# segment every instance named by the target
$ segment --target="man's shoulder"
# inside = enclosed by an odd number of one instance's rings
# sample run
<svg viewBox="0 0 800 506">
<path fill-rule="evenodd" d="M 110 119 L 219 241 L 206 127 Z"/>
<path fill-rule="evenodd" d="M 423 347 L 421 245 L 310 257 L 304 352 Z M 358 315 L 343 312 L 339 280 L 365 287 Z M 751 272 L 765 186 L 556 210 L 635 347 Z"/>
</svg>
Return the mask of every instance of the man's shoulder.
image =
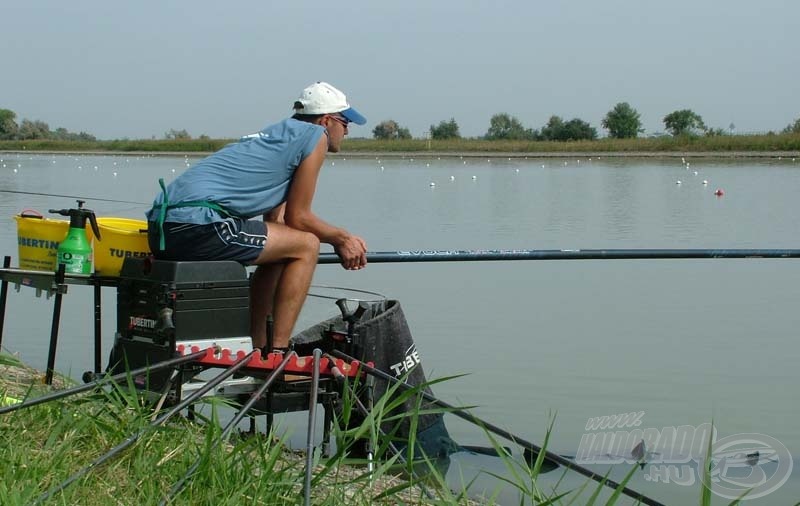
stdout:
<svg viewBox="0 0 800 506">
<path fill-rule="evenodd" d="M 260 138 L 289 138 L 289 139 L 309 136 L 316 132 L 321 132 L 325 129 L 318 125 L 290 118 L 287 118 L 283 120 L 267 126 L 260 131 L 242 137 L 242 139 L 259 137 Z"/>
</svg>

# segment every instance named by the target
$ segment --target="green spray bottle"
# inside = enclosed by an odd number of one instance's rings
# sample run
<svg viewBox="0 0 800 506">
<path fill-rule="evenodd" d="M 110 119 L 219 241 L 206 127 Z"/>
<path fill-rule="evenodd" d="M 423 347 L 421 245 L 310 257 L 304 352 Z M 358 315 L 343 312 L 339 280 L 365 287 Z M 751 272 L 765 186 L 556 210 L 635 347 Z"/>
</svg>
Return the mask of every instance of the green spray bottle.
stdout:
<svg viewBox="0 0 800 506">
<path fill-rule="evenodd" d="M 92 210 L 83 209 L 84 200 L 77 200 L 78 209 L 49 209 L 50 213 L 59 214 L 70 218 L 69 230 L 65 239 L 61 241 L 57 250 L 57 264 L 64 264 L 66 273 L 88 274 L 92 273 L 92 248 L 85 231 L 87 218 L 89 220 L 94 233 L 97 238 L 101 238 L 95 214 Z"/>
</svg>

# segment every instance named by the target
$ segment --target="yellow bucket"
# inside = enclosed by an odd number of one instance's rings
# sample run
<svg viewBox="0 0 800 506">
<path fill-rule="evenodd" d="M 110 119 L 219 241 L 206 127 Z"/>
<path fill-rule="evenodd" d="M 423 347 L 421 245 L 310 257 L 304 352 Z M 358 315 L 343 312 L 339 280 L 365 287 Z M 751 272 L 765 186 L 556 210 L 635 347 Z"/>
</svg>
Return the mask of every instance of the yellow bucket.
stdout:
<svg viewBox="0 0 800 506">
<path fill-rule="evenodd" d="M 121 270 L 123 261 L 127 257 L 147 257 L 150 253 L 147 236 L 147 221 L 113 217 L 98 217 L 97 222 L 102 239 L 94 238 L 94 261 L 95 273 L 102 276 L 118 276 Z"/>
<path fill-rule="evenodd" d="M 49 271 L 55 271 L 57 258 L 57 250 L 60 242 L 66 237 L 70 223 L 65 220 L 57 220 L 45 218 L 35 210 L 24 210 L 21 214 L 13 216 L 17 223 L 19 266 L 22 269 Z"/>
</svg>

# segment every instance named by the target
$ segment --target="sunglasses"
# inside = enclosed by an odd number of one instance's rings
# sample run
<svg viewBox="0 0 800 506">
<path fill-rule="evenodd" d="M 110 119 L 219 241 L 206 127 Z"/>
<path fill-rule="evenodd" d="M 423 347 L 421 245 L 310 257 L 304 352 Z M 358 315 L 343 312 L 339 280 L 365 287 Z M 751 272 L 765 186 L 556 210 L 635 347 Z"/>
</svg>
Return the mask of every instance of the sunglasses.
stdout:
<svg viewBox="0 0 800 506">
<path fill-rule="evenodd" d="M 341 124 L 346 128 L 347 128 L 350 121 L 343 117 L 339 115 L 328 115 L 333 119 Z"/>
</svg>

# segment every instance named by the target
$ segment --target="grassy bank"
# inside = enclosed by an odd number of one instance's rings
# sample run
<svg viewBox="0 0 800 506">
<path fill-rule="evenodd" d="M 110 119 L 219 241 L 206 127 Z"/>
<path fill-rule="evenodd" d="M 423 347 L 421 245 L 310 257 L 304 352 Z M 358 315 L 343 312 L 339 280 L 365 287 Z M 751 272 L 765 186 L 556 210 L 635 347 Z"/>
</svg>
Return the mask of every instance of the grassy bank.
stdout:
<svg viewBox="0 0 800 506">
<path fill-rule="evenodd" d="M 194 422 L 177 415 L 158 427 L 151 426 L 155 415 L 150 404 L 145 404 L 132 386 L 123 384 L 0 414 L 0 502 L 4 506 L 35 504 L 79 504 L 87 506 L 156 504 L 165 499 L 169 505 L 292 505 L 304 503 L 305 455 L 288 450 L 283 433 L 258 434 L 236 433 L 229 439 L 221 442 L 220 413 L 231 413 L 232 408 L 220 399 L 208 398 L 199 404 Z M 418 460 L 413 468 L 391 453 L 385 441 L 376 446 L 374 471 L 369 472 L 366 460 L 349 457 L 351 447 L 387 419 L 385 414 L 404 401 L 403 394 L 393 401 L 377 400 L 373 413 L 360 425 L 345 430 L 334 424 L 337 453 L 327 458 L 315 452 L 312 479 L 311 503 L 316 505 L 445 504 L 493 504 L 491 496 L 476 502 L 463 493 L 448 489 L 435 461 Z M 0 353 L 0 397 L 6 405 L 17 399 L 34 398 L 46 393 L 40 373 L 22 365 L 12 357 Z M 519 472 L 527 487 L 536 482 L 534 471 L 524 464 Z M 184 488 L 177 491 L 173 488 L 192 466 L 198 466 Z M 133 444 L 112 458 L 103 459 L 107 452 L 130 440 Z M 352 406 L 346 395 L 340 415 L 346 419 Z M 546 497 L 531 488 L 527 493 L 532 497 Z"/>
<path fill-rule="evenodd" d="M 198 405 L 198 417 L 194 422 L 177 415 L 161 426 L 151 427 L 155 417 L 150 405 L 143 402 L 132 386 L 119 385 L 26 408 L 0 415 L 0 501 L 5 506 L 39 503 L 43 504 L 120 505 L 157 504 L 166 498 L 171 505 L 302 504 L 306 456 L 288 450 L 284 440 L 276 434 L 237 434 L 221 444 L 221 425 L 217 415 L 231 408 L 219 400 L 212 399 Z M 382 460 L 370 474 L 363 460 L 348 459 L 345 452 L 356 436 L 365 433 L 362 428 L 336 431 L 342 449 L 329 460 L 315 454 L 312 487 L 312 503 L 322 505 L 349 504 L 432 504 L 476 504 L 436 485 L 437 478 L 425 483 L 408 476 L 394 458 Z M 24 366 L 8 355 L 0 354 L 0 399 L 9 405 L 14 399 L 33 398 L 46 393 L 40 373 Z M 135 436 L 135 443 L 122 453 L 93 468 L 63 490 L 43 498 L 113 448 Z M 199 466 L 180 492 L 171 489 L 194 464 Z"/>
<path fill-rule="evenodd" d="M 591 141 L 556 142 L 552 141 L 491 141 L 478 139 L 428 140 L 420 139 L 400 140 L 346 139 L 343 145 L 343 153 L 423 153 L 427 152 L 446 153 L 636 153 L 710 152 L 715 153 L 738 152 L 800 152 L 800 134 L 769 134 L 765 135 L 729 135 L 706 137 L 670 137 L 623 139 L 602 139 Z M 204 153 L 216 151 L 233 139 L 191 139 L 187 140 L 128 140 L 82 141 L 32 140 L 22 141 L 0 141 L 0 151 L 44 151 L 85 152 Z"/>
<path fill-rule="evenodd" d="M 197 418 L 192 421 L 177 415 L 158 427 L 151 422 L 161 413 L 154 413 L 152 405 L 144 402 L 130 383 L 107 386 L 90 392 L 0 414 L 0 505 L 11 506 L 27 504 L 136 505 L 166 504 L 173 505 L 292 505 L 304 503 L 305 455 L 288 450 L 283 436 L 275 432 L 268 434 L 239 433 L 223 441 L 219 414 L 234 408 L 218 398 L 207 398 L 198 405 Z M 350 458 L 350 449 L 388 419 L 416 391 L 398 392 L 390 389 L 360 425 L 343 429 L 334 421 L 335 454 L 327 458 L 314 451 L 310 503 L 317 505 L 459 505 L 494 504 L 500 489 L 485 491 L 479 497 L 466 493 L 472 479 L 459 491 L 443 478 L 448 469 L 439 462 L 418 457 L 412 466 L 390 451 L 387 439 L 379 439 L 375 447 L 374 470 L 370 471 L 365 460 Z M 538 484 L 544 453 L 533 462 L 521 462 L 506 455 L 497 441 L 487 434 L 509 475 L 498 478 L 498 486 L 518 492 L 521 504 L 630 504 L 630 499 L 620 494 L 640 466 L 627 464 L 626 475 L 615 491 L 591 479 L 571 490 L 544 490 Z M 25 366 L 11 356 L 0 353 L 0 405 L 14 403 L 6 397 L 36 398 L 49 390 L 41 383 L 41 373 Z M 704 468 L 706 483 L 710 483 L 711 443 L 709 439 Z M 345 394 L 340 413 L 341 419 L 348 419 L 352 403 Z M 701 486 L 700 505 L 711 505 L 711 491 Z M 561 468 L 555 470 L 559 484 L 567 472 Z M 126 445 L 124 451 L 110 457 L 108 451 Z M 417 415 L 404 413 L 395 417 L 410 417 L 414 427 Z M 546 449 L 552 424 L 542 445 Z M 184 488 L 174 486 L 182 481 Z"/>
</svg>

